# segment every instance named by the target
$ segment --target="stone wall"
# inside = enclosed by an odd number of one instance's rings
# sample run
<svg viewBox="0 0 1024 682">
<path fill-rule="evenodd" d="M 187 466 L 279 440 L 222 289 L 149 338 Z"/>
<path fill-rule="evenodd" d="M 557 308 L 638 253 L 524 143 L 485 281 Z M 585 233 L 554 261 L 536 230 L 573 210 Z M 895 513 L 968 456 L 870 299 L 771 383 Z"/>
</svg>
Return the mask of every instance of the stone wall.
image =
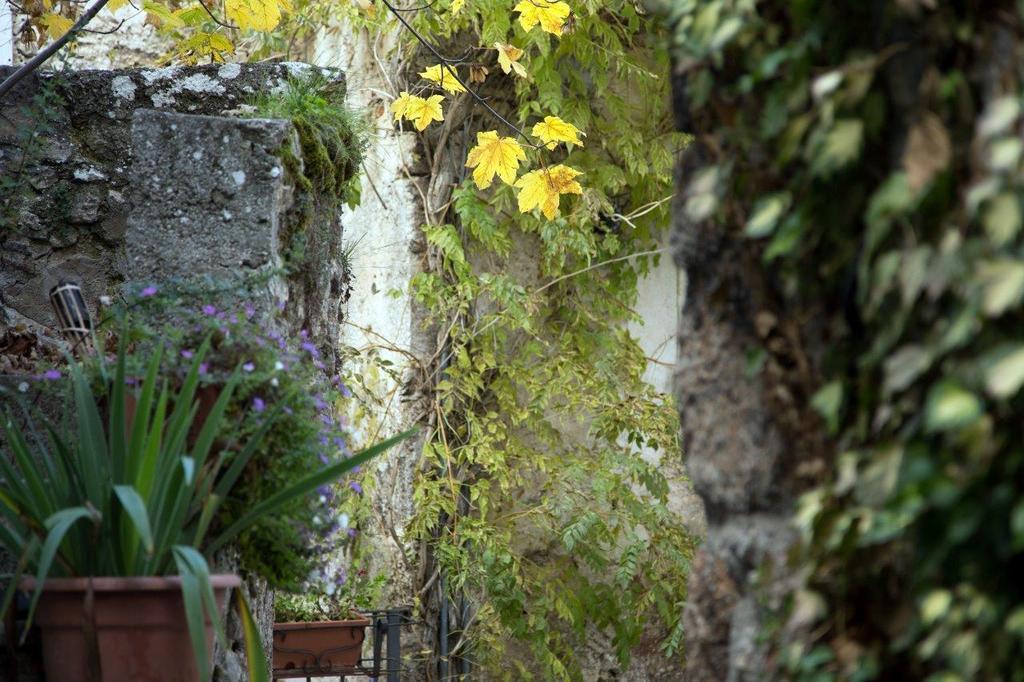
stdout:
<svg viewBox="0 0 1024 682">
<path fill-rule="evenodd" d="M 797 576 L 787 574 L 787 551 L 796 539 L 789 515 L 798 488 L 794 453 L 820 449 L 820 442 L 811 443 L 789 426 L 800 421 L 792 412 L 792 395 L 780 379 L 781 369 L 770 358 L 759 371 L 750 369 L 749 354 L 783 333 L 768 301 L 759 258 L 745 241 L 727 238 L 711 221 L 692 221 L 686 212 L 687 186 L 692 170 L 700 166 L 705 151 L 698 139 L 682 153 L 678 167 L 672 238 L 675 260 L 688 279 L 679 325 L 675 391 L 680 415 L 684 454 L 694 488 L 705 505 L 707 527 L 705 540 L 695 559 L 684 616 L 686 670 L 682 679 L 692 682 L 774 680 L 760 634 L 768 606 L 774 609 Z M 679 130 L 694 132 L 686 113 L 684 77 L 677 76 L 674 83 L 675 108 Z"/>
<path fill-rule="evenodd" d="M 80 282 L 93 312 L 101 295 L 117 296 L 125 287 L 172 283 L 233 289 L 232 284 L 259 274 L 265 285 L 252 293 L 253 302 L 264 310 L 283 303 L 288 325 L 313 328 L 317 340 L 334 345 L 341 305 L 329 287 L 343 266 L 329 247 L 313 261 L 315 270 L 298 279 L 287 278 L 282 267 L 282 227 L 297 222 L 296 182 L 281 154 L 302 160 L 296 132 L 290 121 L 225 117 L 261 92 L 274 91 L 309 68 L 300 64 L 208 66 L 185 69 L 92 71 L 32 76 L 0 108 L 0 176 L 6 178 L 0 200 L 6 219 L 0 237 L 0 369 L 27 369 L 5 353 L 19 347 L 12 341 L 30 336 L 60 344 L 46 294 L 60 278 Z M 271 652 L 272 593 L 252 579 L 247 586 L 254 612 L 262 627 L 266 652 Z M 301 216 L 320 242 L 338 245 L 341 234 L 336 210 L 318 210 Z M 238 646 L 218 653 L 217 680 L 240 680 L 244 674 L 244 660 Z M 242 640 L 241 626 L 229 617 L 228 632 L 233 643 Z M 218 558 L 221 571 L 235 568 L 230 555 Z"/>
</svg>

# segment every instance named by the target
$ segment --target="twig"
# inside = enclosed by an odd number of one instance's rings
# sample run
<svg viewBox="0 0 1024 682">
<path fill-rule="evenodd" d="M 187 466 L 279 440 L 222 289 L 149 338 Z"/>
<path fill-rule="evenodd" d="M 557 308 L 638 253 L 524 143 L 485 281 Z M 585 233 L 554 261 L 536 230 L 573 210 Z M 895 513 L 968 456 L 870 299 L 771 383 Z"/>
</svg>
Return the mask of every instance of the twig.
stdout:
<svg viewBox="0 0 1024 682">
<path fill-rule="evenodd" d="M 42 50 L 34 57 L 20 67 L 0 84 L 0 98 L 4 97 L 15 85 L 38 68 L 65 45 L 77 32 L 81 30 L 105 7 L 109 0 L 97 0 L 78 20 L 69 31 Z"/>
<path fill-rule="evenodd" d="M 541 147 L 531 142 L 529 136 L 521 129 L 499 113 L 481 96 L 473 89 L 452 69 L 451 74 L 460 85 L 479 103 L 490 113 L 524 140 L 531 149 Z M 457 64 L 464 60 L 453 60 L 446 58 L 416 30 L 388 0 L 380 0 L 416 39 L 444 65 Z"/>
</svg>

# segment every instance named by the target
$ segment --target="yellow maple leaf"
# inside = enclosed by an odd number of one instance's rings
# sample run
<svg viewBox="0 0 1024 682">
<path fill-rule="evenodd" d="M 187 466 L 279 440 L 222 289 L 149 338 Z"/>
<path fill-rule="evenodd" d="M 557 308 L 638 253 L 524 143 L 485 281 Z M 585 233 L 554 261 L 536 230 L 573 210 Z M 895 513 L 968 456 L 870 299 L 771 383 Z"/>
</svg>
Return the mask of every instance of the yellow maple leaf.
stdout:
<svg viewBox="0 0 1024 682">
<path fill-rule="evenodd" d="M 519 212 L 526 213 L 537 207 L 550 220 L 554 219 L 558 212 L 561 194 L 582 194 L 582 186 L 574 179 L 583 173 L 567 166 L 559 164 L 545 169 L 536 170 L 525 174 L 517 180 L 514 186 L 521 189 L 518 198 Z"/>
<path fill-rule="evenodd" d="M 405 113 L 408 108 L 409 103 L 413 96 L 412 96 L 406 91 L 402 91 L 397 99 L 392 102 L 390 108 L 394 116 L 394 120 L 397 121 L 404 117 Z"/>
<path fill-rule="evenodd" d="M 116 13 L 119 9 L 127 4 L 129 0 L 109 0 L 104 9 L 109 11 L 111 13 Z"/>
<path fill-rule="evenodd" d="M 55 13 L 46 13 L 40 19 L 41 23 L 45 26 L 49 37 L 54 40 L 58 39 L 70 31 L 74 23 L 72 20 Z"/>
<path fill-rule="evenodd" d="M 461 12 L 464 7 L 466 0 L 453 0 L 450 6 L 450 11 L 453 16 L 457 16 Z"/>
<path fill-rule="evenodd" d="M 177 46 L 177 55 L 184 63 L 195 64 L 201 59 L 207 59 L 217 63 L 225 63 L 224 55 L 234 54 L 234 46 L 228 38 L 218 33 L 211 33 L 200 31 L 195 33 Z"/>
<path fill-rule="evenodd" d="M 439 121 L 444 120 L 441 104 L 445 98 L 441 95 L 435 95 L 425 98 L 411 95 L 407 92 L 403 91 L 397 99 L 392 103 L 391 108 L 396 121 L 402 118 L 412 121 L 417 130 L 422 131 L 434 120 Z"/>
<path fill-rule="evenodd" d="M 542 140 L 546 147 L 550 150 L 554 149 L 559 142 L 564 142 L 582 147 L 583 143 L 579 136 L 585 134 L 572 125 L 555 116 L 546 116 L 542 122 L 536 124 L 532 130 L 532 134 Z"/>
<path fill-rule="evenodd" d="M 519 21 L 525 31 L 529 31 L 539 23 L 542 29 L 557 36 L 562 34 L 564 24 L 571 11 L 569 6 L 566 2 L 549 0 L 522 0 L 515 7 L 513 11 L 520 13 Z"/>
<path fill-rule="evenodd" d="M 268 32 L 273 30 L 280 23 L 282 16 L 282 11 L 289 8 L 288 4 L 279 0 L 226 0 L 225 9 L 227 18 L 241 29 Z"/>
<path fill-rule="evenodd" d="M 520 77 L 524 78 L 528 78 L 528 74 L 525 68 L 518 61 L 524 53 L 523 50 L 512 45 L 496 42 L 494 45 L 498 52 L 498 62 L 504 73 L 508 74 L 513 71 Z"/>
<path fill-rule="evenodd" d="M 468 154 L 466 166 L 470 168 L 474 168 L 473 177 L 478 188 L 485 189 L 491 185 L 495 173 L 507 184 L 512 184 L 515 179 L 520 162 L 526 159 L 525 153 L 518 142 L 513 137 L 499 137 L 497 131 L 489 131 L 477 133 L 477 144 Z"/>
<path fill-rule="evenodd" d="M 430 67 L 418 74 L 423 78 L 438 85 L 447 92 L 454 94 L 465 92 L 467 91 L 456 78 L 455 73 L 451 67 L 438 64 Z"/>
</svg>

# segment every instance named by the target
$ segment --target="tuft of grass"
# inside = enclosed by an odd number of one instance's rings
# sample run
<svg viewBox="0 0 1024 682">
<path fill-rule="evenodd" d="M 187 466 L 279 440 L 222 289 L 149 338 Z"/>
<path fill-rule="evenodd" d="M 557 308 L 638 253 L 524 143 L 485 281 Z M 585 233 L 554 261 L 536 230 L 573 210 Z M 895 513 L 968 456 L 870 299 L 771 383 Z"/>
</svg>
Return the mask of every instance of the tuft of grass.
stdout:
<svg viewBox="0 0 1024 682">
<path fill-rule="evenodd" d="M 348 108 L 344 102 L 345 87 L 343 81 L 330 79 L 317 69 L 303 76 L 289 78 L 283 92 L 261 95 L 254 103 L 253 117 L 286 119 L 291 121 L 298 132 L 302 156 L 301 173 L 309 190 L 321 201 L 358 203 L 358 171 L 368 144 L 369 122 L 363 113 Z"/>
</svg>

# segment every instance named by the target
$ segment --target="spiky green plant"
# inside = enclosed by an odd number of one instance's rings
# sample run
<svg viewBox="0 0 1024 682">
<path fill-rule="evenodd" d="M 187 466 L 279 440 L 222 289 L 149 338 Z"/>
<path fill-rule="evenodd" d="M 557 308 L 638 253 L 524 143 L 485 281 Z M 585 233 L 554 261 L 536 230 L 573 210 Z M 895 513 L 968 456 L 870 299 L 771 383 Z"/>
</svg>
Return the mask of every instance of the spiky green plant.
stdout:
<svg viewBox="0 0 1024 682">
<path fill-rule="evenodd" d="M 172 389 L 170 381 L 160 376 L 161 350 L 155 347 L 142 385 L 137 391 L 126 384 L 127 349 L 122 342 L 102 392 L 96 393 L 79 364 L 71 362 L 70 377 L 74 422 L 62 431 L 44 419 L 31 417 L 43 425 L 46 439 L 33 427 L 27 435 L 7 410 L 2 418 L 8 453 L 0 453 L 0 543 L 20 559 L 0 606 L 0 613 L 6 612 L 25 572 L 36 577 L 27 620 L 31 622 L 47 577 L 179 575 L 193 651 L 204 680 L 209 679 L 210 669 L 203 617 L 209 618 L 222 642 L 224 635 L 209 578 L 208 556 L 249 527 L 294 499 L 334 480 L 412 434 L 405 433 L 314 472 L 254 505 L 248 512 L 209 538 L 210 521 L 229 494 L 278 413 L 269 410 L 263 427 L 244 442 L 217 447 L 225 412 L 240 377 L 237 372 L 228 380 L 191 445 L 189 435 L 198 411 L 196 395 L 203 359 L 210 347 L 208 342 L 197 352 L 179 389 Z M 267 679 L 266 665 L 248 610 L 239 593 L 238 603 L 247 632 L 251 679 Z M 129 402 L 134 403 L 134 415 L 129 418 Z"/>
</svg>

